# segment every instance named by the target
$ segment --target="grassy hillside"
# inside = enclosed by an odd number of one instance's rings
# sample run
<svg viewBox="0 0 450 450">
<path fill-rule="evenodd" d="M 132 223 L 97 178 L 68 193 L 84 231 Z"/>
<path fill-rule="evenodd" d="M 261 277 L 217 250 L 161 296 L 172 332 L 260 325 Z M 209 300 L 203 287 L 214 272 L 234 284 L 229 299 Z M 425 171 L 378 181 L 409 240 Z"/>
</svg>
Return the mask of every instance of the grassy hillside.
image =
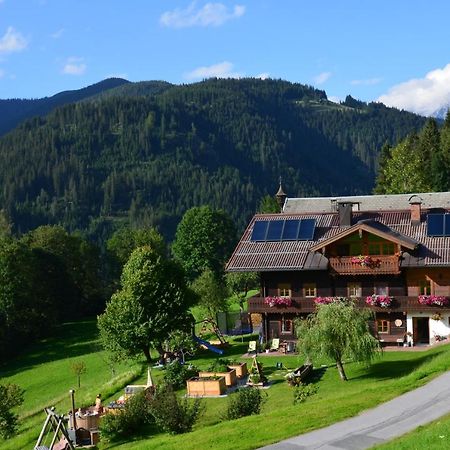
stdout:
<svg viewBox="0 0 450 450">
<path fill-rule="evenodd" d="M 0 440 L 0 449 L 5 450 L 30 449 L 34 446 L 45 418 L 43 407 L 56 406 L 56 411 L 67 413 L 70 404 L 69 397 L 69 389 L 76 389 L 76 401 L 78 406 L 94 404 L 95 396 L 100 392 L 106 398 L 115 393 L 122 390 L 122 387 L 140 375 L 142 365 L 125 363 L 116 366 L 114 377 L 98 344 L 96 322 L 92 321 L 68 323 L 59 327 L 53 337 L 34 345 L 17 358 L 7 364 L 0 366 L 0 383 L 15 383 L 25 390 L 24 403 L 18 410 L 20 417 L 20 428 L 18 436 L 6 442 Z M 71 369 L 71 364 L 76 361 L 84 361 L 87 369 L 85 374 L 81 376 L 81 388 L 77 389 L 77 380 Z"/>
<path fill-rule="evenodd" d="M 262 414 L 233 421 L 222 421 L 227 402 L 225 398 L 205 399 L 206 411 L 189 435 L 171 436 L 148 429 L 129 442 L 102 443 L 99 449 L 184 449 L 213 448 L 218 450 L 233 449 L 251 449 L 317 428 L 322 427 L 351 416 L 421 385 L 450 367 L 450 345 L 442 345 L 426 352 L 386 352 L 368 371 L 361 365 L 347 363 L 346 368 L 350 381 L 346 383 L 340 381 L 336 369 L 332 366 L 316 371 L 314 381 L 318 387 L 318 393 L 302 404 L 293 405 L 293 390 L 284 381 L 285 370 L 275 369 L 276 362 L 282 362 L 285 367 L 292 369 L 301 363 L 297 356 L 272 357 L 263 355 L 259 358 L 271 383 Z M 146 375 L 141 370 L 141 366 L 126 364 L 117 367 L 114 378 L 98 346 L 95 323 L 90 321 L 62 325 L 55 336 L 27 350 L 22 356 L 0 368 L 1 383 L 15 382 L 25 389 L 25 402 L 19 411 L 21 418 L 20 436 L 9 441 L 0 443 L 0 449 L 14 450 L 32 448 L 45 418 L 41 408 L 45 406 L 55 405 L 59 411 L 67 411 L 69 407 L 68 389 L 76 387 L 76 378 L 70 370 L 70 362 L 83 360 L 88 370 L 81 380 L 82 384 L 76 395 L 77 405 L 93 403 L 96 394 L 101 392 L 105 399 L 118 397 L 124 386 L 132 381 L 137 383 L 144 382 Z M 246 350 L 248 342 L 240 343 L 239 337 L 227 351 L 226 358 L 239 358 Z M 192 362 L 200 368 L 206 368 L 217 358 L 214 353 L 203 351 Z M 162 371 L 153 370 L 154 379 L 158 382 L 163 375 Z"/>
</svg>

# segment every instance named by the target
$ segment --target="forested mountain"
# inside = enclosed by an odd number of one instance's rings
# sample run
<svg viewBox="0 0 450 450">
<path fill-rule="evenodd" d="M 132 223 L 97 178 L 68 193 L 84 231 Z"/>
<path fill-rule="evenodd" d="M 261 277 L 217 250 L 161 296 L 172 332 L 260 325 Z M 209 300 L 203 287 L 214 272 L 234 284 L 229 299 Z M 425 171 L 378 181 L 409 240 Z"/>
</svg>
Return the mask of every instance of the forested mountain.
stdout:
<svg viewBox="0 0 450 450">
<path fill-rule="evenodd" d="M 106 91 L 130 83 L 126 80 L 117 78 L 110 78 L 82 89 L 62 92 L 51 97 L 47 97 L 38 99 L 12 99 L 0 100 L 0 136 L 14 128 L 22 121 L 28 118 L 45 115 L 55 108 L 70 103 L 94 96 Z"/>
<path fill-rule="evenodd" d="M 125 84 L 84 101 L 59 107 L 47 116 L 31 119 L 0 139 L 0 205 L 9 215 L 17 231 L 23 232 L 45 223 L 58 223 L 70 230 L 81 229 L 96 238 L 104 239 L 114 225 L 125 222 L 135 225 L 154 224 L 170 239 L 183 212 L 192 206 L 206 204 L 227 210 L 240 229 L 244 226 L 261 198 L 276 189 L 279 175 L 290 196 L 369 193 L 373 188 L 379 150 L 385 142 L 396 143 L 410 132 L 422 128 L 425 118 L 374 103 L 366 104 L 348 97 L 342 105 L 328 101 L 325 92 L 311 87 L 278 80 L 240 79 L 212 80 L 175 87 L 163 82 Z"/>
</svg>

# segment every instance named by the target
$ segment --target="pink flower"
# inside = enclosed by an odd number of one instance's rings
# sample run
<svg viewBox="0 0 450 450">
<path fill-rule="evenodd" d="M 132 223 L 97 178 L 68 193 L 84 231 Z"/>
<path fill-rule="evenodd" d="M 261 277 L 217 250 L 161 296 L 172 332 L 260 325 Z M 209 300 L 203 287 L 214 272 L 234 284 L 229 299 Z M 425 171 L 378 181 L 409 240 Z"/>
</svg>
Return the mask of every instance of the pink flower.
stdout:
<svg viewBox="0 0 450 450">
<path fill-rule="evenodd" d="M 269 296 L 265 298 L 265 302 L 264 303 L 268 305 L 270 307 L 281 306 L 285 306 L 287 307 L 292 306 L 292 299 L 289 297 Z"/>
</svg>

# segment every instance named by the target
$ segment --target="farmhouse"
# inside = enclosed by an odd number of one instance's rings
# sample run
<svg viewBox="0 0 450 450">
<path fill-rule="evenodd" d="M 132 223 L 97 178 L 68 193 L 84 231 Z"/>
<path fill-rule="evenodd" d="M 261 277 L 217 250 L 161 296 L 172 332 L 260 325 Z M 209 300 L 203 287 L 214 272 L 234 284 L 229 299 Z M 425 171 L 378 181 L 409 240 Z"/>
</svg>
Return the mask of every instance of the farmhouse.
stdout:
<svg viewBox="0 0 450 450">
<path fill-rule="evenodd" d="M 352 298 L 360 308 L 371 308 L 375 313 L 374 331 L 381 342 L 401 345 L 407 339 L 415 344 L 431 344 L 450 334 L 450 192 L 409 194 L 310 198 L 287 198 L 280 186 L 277 196 L 281 209 L 280 214 L 258 214 L 253 217 L 225 268 L 229 271 L 256 271 L 262 273 L 260 294 L 249 299 L 249 313 L 260 313 L 265 339 L 277 337 L 290 341 L 294 339 L 293 319 L 314 312 L 317 303 L 327 303 L 338 297 Z"/>
</svg>

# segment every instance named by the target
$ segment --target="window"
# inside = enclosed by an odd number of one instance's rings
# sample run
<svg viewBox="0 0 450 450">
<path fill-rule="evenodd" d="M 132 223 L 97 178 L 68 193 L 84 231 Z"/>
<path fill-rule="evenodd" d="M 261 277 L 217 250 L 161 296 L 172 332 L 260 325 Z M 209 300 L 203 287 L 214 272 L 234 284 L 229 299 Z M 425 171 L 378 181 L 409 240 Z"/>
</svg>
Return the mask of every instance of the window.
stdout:
<svg viewBox="0 0 450 450">
<path fill-rule="evenodd" d="M 293 328 L 293 324 L 291 319 L 285 319 L 283 318 L 282 320 L 281 333 L 288 334 L 292 333 Z"/>
<path fill-rule="evenodd" d="M 380 282 L 376 282 L 374 286 L 374 294 L 378 295 L 387 296 L 389 295 L 389 288 L 386 283 Z"/>
<path fill-rule="evenodd" d="M 377 327 L 378 333 L 382 333 L 386 334 L 389 333 L 389 321 L 387 320 L 377 320 Z"/>
<path fill-rule="evenodd" d="M 423 280 L 422 279 L 419 283 L 419 294 L 422 295 L 431 295 L 431 281 L 427 279 Z"/>
<path fill-rule="evenodd" d="M 361 283 L 348 283 L 347 289 L 348 291 L 348 296 L 351 297 L 361 297 L 362 295 Z"/>
<path fill-rule="evenodd" d="M 290 297 L 291 295 L 291 285 L 288 283 L 278 284 L 278 295 L 282 297 Z"/>
<path fill-rule="evenodd" d="M 317 291 L 316 284 L 314 283 L 304 283 L 303 286 L 304 296 L 307 297 L 316 297 L 317 295 Z"/>
</svg>

